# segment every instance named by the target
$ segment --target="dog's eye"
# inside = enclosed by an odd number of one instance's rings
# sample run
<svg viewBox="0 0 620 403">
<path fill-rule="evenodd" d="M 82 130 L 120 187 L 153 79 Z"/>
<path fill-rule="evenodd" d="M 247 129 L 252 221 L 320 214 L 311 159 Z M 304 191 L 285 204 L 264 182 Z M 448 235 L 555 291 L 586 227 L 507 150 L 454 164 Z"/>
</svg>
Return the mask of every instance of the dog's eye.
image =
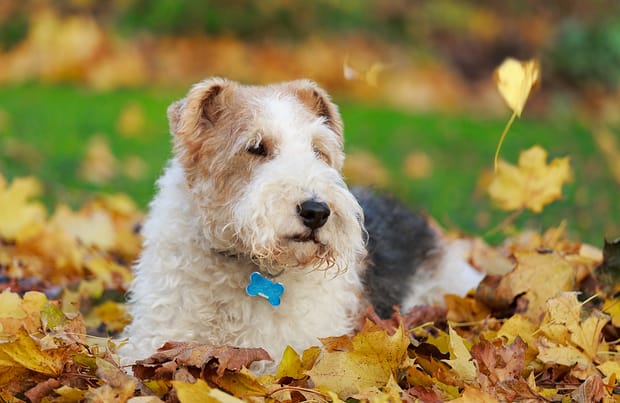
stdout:
<svg viewBox="0 0 620 403">
<path fill-rule="evenodd" d="M 268 155 L 268 151 L 264 143 L 262 141 L 257 144 L 251 146 L 246 150 L 251 154 L 253 154 L 259 156 L 264 157 Z"/>
</svg>

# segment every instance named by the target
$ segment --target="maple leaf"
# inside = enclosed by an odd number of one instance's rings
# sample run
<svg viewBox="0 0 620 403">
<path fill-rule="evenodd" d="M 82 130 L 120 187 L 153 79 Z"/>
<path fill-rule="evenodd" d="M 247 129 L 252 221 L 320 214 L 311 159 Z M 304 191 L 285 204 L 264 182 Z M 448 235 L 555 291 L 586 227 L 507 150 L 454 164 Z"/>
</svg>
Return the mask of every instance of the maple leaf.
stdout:
<svg viewBox="0 0 620 403">
<path fill-rule="evenodd" d="M 384 330 L 367 321 L 361 332 L 351 338 L 352 347 L 351 351 L 343 351 L 327 352 L 308 373 L 317 387 L 333 391 L 343 399 L 356 393 L 362 392 L 365 388 L 385 386 L 407 358 L 407 348 L 409 344 L 409 339 L 402 326 L 391 336 Z"/>
<path fill-rule="evenodd" d="M 544 206 L 562 197 L 562 185 L 569 180 L 572 175 L 568 157 L 554 159 L 550 164 L 546 164 L 547 152 L 538 145 L 520 153 L 518 166 L 511 165 L 503 161 L 499 161 L 496 173 L 487 190 L 492 200 L 499 208 L 509 211 L 527 209 L 537 213 L 541 212 Z"/>
<path fill-rule="evenodd" d="M 451 366 L 454 371 L 466 382 L 475 380 L 477 369 L 472 361 L 472 357 L 461 336 L 456 333 L 450 325 L 449 329 L 450 345 L 451 359 L 447 360 L 441 360 Z"/>
<path fill-rule="evenodd" d="M 191 367 L 201 369 L 213 361 L 217 361 L 217 376 L 222 376 L 226 370 L 237 371 L 255 361 L 270 360 L 268 353 L 261 348 L 241 348 L 226 346 L 216 346 L 193 342 L 167 342 L 153 355 L 147 359 L 136 362 L 133 367 L 134 374 L 140 378 L 145 379 L 154 377 L 161 378 L 172 378 L 172 371 L 179 367 Z"/>
<path fill-rule="evenodd" d="M 513 270 L 502 278 L 494 289 L 492 295 L 484 295 L 484 302 L 492 306 L 505 307 L 513 303 L 517 297 L 527 299 L 527 306 L 523 315 L 534 323 L 538 324 L 546 310 L 546 301 L 560 292 L 572 290 L 575 283 L 575 269 L 562 257 L 555 253 L 521 252 L 516 252 L 515 257 L 517 264 Z"/>
<path fill-rule="evenodd" d="M 34 177 L 16 178 L 7 188 L 7 182 L 1 174 L 0 177 L 0 237 L 9 240 L 14 240 L 21 234 L 32 226 L 43 223 L 46 216 L 46 211 L 44 206 L 40 202 L 30 201 L 31 198 L 38 196 L 41 192 L 41 185 Z"/>
</svg>

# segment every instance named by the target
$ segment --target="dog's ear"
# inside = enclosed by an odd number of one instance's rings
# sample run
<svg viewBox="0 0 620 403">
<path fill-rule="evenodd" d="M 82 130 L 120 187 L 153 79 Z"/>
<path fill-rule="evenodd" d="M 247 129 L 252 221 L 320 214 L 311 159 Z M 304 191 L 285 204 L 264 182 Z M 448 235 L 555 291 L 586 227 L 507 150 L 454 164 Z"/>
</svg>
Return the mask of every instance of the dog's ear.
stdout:
<svg viewBox="0 0 620 403">
<path fill-rule="evenodd" d="M 175 135 L 181 133 L 194 132 L 198 130 L 215 126 L 219 118 L 225 110 L 236 83 L 222 78 L 212 78 L 203 81 L 193 86 L 188 93 L 187 97 L 170 105 L 167 112 L 171 132 Z"/>
<path fill-rule="evenodd" d="M 294 92 L 298 99 L 316 115 L 324 119 L 329 128 L 341 137 L 343 134 L 343 123 L 338 108 L 331 100 L 328 94 L 314 82 L 307 80 L 299 80 L 291 83 Z"/>
</svg>

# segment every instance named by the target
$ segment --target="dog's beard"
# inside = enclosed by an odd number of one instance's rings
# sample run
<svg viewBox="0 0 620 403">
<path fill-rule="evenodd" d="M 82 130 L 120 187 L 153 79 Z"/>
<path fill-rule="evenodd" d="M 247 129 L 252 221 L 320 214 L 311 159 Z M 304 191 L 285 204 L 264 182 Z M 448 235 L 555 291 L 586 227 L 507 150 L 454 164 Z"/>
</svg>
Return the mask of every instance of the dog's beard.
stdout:
<svg viewBox="0 0 620 403">
<path fill-rule="evenodd" d="M 287 271 L 310 270 L 319 270 L 326 271 L 334 269 L 339 272 L 347 268 L 338 267 L 337 263 L 338 261 L 335 251 L 328 245 L 314 240 L 307 240 L 291 239 L 287 237 L 276 244 L 277 246 L 269 248 L 260 248 L 254 251 L 252 258 L 262 272 L 272 276 L 277 276 Z"/>
</svg>

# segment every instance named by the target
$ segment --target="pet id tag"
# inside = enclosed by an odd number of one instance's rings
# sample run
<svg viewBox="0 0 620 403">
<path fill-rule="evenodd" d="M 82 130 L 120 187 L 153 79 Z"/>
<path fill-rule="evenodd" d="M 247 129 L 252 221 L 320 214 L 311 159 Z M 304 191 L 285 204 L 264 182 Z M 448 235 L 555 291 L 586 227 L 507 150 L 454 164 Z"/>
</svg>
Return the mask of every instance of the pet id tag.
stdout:
<svg viewBox="0 0 620 403">
<path fill-rule="evenodd" d="M 281 283 L 275 282 L 270 279 L 265 277 L 258 272 L 253 272 L 250 277 L 250 282 L 246 288 L 246 293 L 250 296 L 259 296 L 265 298 L 272 306 L 276 306 L 280 305 L 280 297 L 284 291 L 284 287 Z"/>
</svg>

